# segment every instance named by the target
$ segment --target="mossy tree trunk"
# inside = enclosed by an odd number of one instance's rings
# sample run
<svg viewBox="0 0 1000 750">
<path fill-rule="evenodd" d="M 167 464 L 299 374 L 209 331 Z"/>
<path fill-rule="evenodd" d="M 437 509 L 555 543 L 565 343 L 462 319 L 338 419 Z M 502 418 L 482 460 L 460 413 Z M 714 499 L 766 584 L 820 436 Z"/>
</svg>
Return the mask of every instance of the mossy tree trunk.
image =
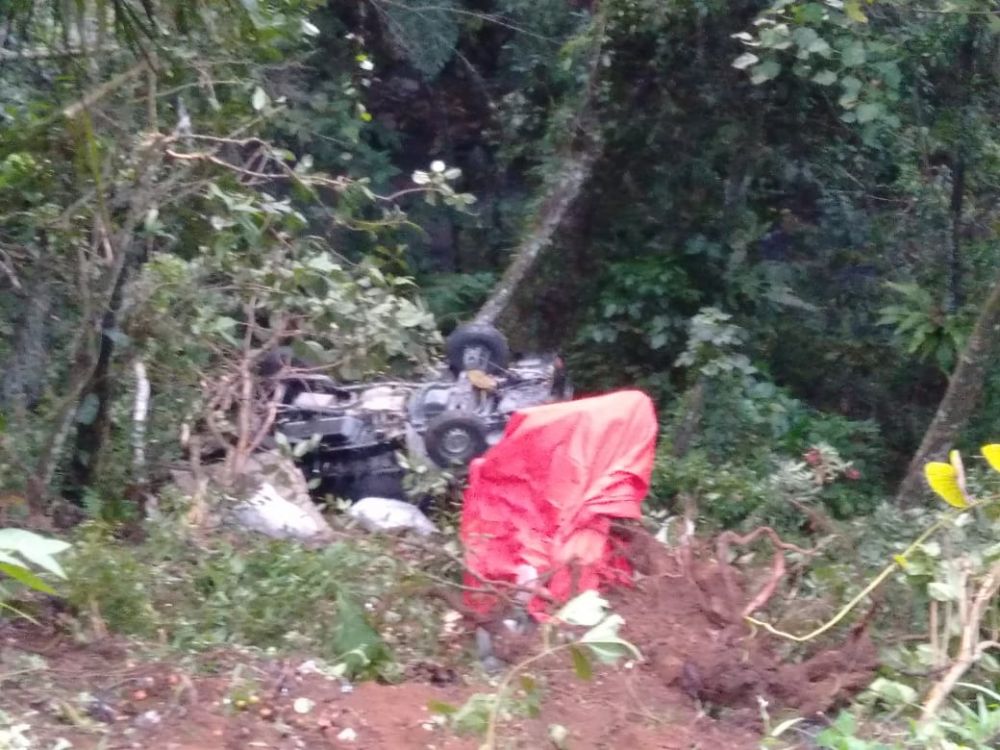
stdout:
<svg viewBox="0 0 1000 750">
<path fill-rule="evenodd" d="M 998 278 L 983 305 L 969 339 L 950 378 L 948 387 L 933 419 L 929 426 L 897 492 L 897 502 L 902 505 L 913 505 L 923 490 L 923 467 L 929 461 L 939 459 L 947 454 L 979 405 L 988 369 L 994 362 L 1000 339 L 1000 278 Z"/>
</svg>

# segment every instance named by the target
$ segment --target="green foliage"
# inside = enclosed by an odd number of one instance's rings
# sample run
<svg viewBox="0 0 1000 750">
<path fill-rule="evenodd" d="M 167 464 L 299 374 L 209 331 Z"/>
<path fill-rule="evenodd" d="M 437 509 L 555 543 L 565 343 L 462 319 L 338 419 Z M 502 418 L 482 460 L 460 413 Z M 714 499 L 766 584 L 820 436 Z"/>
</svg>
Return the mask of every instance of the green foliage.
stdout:
<svg viewBox="0 0 1000 750">
<path fill-rule="evenodd" d="M 998 562 L 996 493 L 1000 484 L 1000 445 L 983 446 L 982 454 L 994 471 L 965 470 L 957 455 L 948 463 L 928 463 L 928 477 L 935 476 L 934 489 L 952 508 L 934 513 L 923 510 L 904 512 L 886 506 L 857 524 L 848 537 L 850 559 L 844 559 L 845 547 L 828 549 L 829 566 L 816 560 L 804 583 L 807 589 L 828 590 L 840 599 L 855 595 L 857 582 L 844 587 L 847 572 L 884 566 L 890 558 L 898 575 L 881 594 L 891 612 L 884 625 L 906 623 L 907 631 L 925 629 L 927 641 L 886 644 L 880 675 L 856 699 L 850 711 L 842 712 L 833 724 L 816 736 L 817 746 L 834 750 L 903 750 L 911 748 L 983 750 L 994 745 L 1000 725 L 1000 695 L 997 691 L 1000 664 L 988 649 L 973 647 L 973 658 L 963 661 L 969 643 L 987 643 L 994 626 Z M 968 502 L 957 503 L 954 491 L 968 497 Z M 909 718 L 919 708 L 919 720 Z M 943 675 L 958 669 L 949 680 Z M 918 528 L 923 532 L 914 543 Z"/>
<path fill-rule="evenodd" d="M 953 710 L 953 718 L 937 720 L 920 730 L 874 719 L 861 725 L 852 713 L 842 712 L 831 725 L 816 736 L 817 746 L 826 750 L 991 750 L 1000 731 L 1000 698 L 992 691 L 986 691 L 990 701 L 980 693 L 971 706 L 958 703 Z"/>
<path fill-rule="evenodd" d="M 621 637 L 618 632 L 625 621 L 621 616 L 610 611 L 609 602 L 593 590 L 586 590 L 565 603 L 550 621 L 542 625 L 543 650 L 515 665 L 503 676 L 495 692 L 490 694 L 475 693 L 460 708 L 433 700 L 427 708 L 446 718 L 457 731 L 484 735 L 483 750 L 494 750 L 498 747 L 499 723 L 523 714 L 534 718 L 539 715 L 540 692 L 538 682 L 525 671 L 533 664 L 563 651 L 569 651 L 576 675 L 582 679 L 590 679 L 593 672 L 590 662 L 591 656 L 606 664 L 613 664 L 626 657 L 642 658 L 636 646 Z M 581 633 L 573 631 L 578 628 L 586 629 Z M 520 688 L 513 686 L 516 677 Z"/>
<path fill-rule="evenodd" d="M 749 376 L 755 372 L 747 356 L 736 351 L 745 341 L 745 331 L 730 322 L 731 316 L 715 308 L 705 308 L 691 319 L 685 351 L 677 358 L 677 365 L 688 368 L 708 378 L 733 373 L 742 373 Z"/>
<path fill-rule="evenodd" d="M 619 347 L 642 345 L 653 351 L 677 349 L 683 337 L 684 319 L 671 311 L 678 303 L 693 302 L 697 297 L 684 271 L 661 258 L 650 257 L 616 263 L 608 269 L 605 286 L 598 299 L 601 310 L 601 321 L 585 326 L 580 335 L 596 343 Z"/>
<path fill-rule="evenodd" d="M 430 603 L 416 599 L 399 599 L 399 593 L 420 580 L 420 571 L 367 543 L 338 543 L 319 550 L 307 550 L 296 544 L 252 539 L 233 544 L 221 539 L 202 547 L 193 546 L 183 534 L 166 523 L 138 548 L 114 541 L 95 524 L 85 530 L 67 562 L 69 602 L 82 612 L 98 612 L 113 631 L 143 637 L 164 636 L 171 647 L 200 650 L 228 644 L 285 652 L 306 649 L 330 663 L 341 674 L 356 678 L 373 676 L 394 677 L 397 660 L 414 651 L 432 653 L 436 647 L 437 611 Z M 370 612 L 372 602 L 384 602 L 380 616 L 374 618 Z"/>
<path fill-rule="evenodd" d="M 680 459 L 673 458 L 666 450 L 660 452 L 654 468 L 649 503 L 652 508 L 669 507 L 675 498 L 687 498 L 695 502 L 703 519 L 716 528 L 752 528 L 763 523 L 788 532 L 799 532 L 808 520 L 808 508 L 815 507 L 837 518 L 848 518 L 871 511 L 876 499 L 859 481 L 862 473 L 849 462 L 845 462 L 831 446 L 820 443 L 807 449 L 800 459 L 791 459 L 775 453 L 758 454 L 751 463 L 733 460 L 714 462 L 704 450 L 695 449 Z"/>
<path fill-rule="evenodd" d="M 421 292 L 427 304 L 445 335 L 459 324 L 472 318 L 481 305 L 486 300 L 498 277 L 494 272 L 485 271 L 477 273 L 455 274 L 436 274 L 424 280 L 421 284 Z"/>
<path fill-rule="evenodd" d="M 136 325 L 160 328 L 148 340 L 154 356 L 166 356 L 164 344 L 178 346 L 185 340 L 188 357 L 198 363 L 197 344 L 206 348 L 201 361 L 211 353 L 225 361 L 231 361 L 249 327 L 255 341 L 267 341 L 265 337 L 292 331 L 286 321 L 295 320 L 296 346 L 312 359 L 334 365 L 344 377 L 355 378 L 368 371 L 384 369 L 394 364 L 421 362 L 428 344 L 437 338 L 434 319 L 412 293 L 413 283 L 405 277 L 388 277 L 370 262 L 357 266 L 346 261 L 312 238 L 292 239 L 305 222 L 289 201 L 228 192 L 213 184 L 209 186 L 208 222 L 214 231 L 211 244 L 203 247 L 198 257 L 186 260 L 165 252 L 150 259 L 145 287 L 149 290 Z M 266 326 L 255 323 L 261 315 L 269 317 Z"/>
<path fill-rule="evenodd" d="M 842 121 L 861 125 L 870 138 L 878 127 L 899 127 L 901 119 L 892 109 L 900 101 L 903 78 L 892 43 L 868 33 L 868 19 L 857 0 L 841 3 L 803 2 L 779 0 L 755 20 L 756 33 L 743 31 L 733 35 L 753 51 L 745 52 L 732 62 L 734 68 L 748 71 L 752 84 L 762 84 L 778 77 L 784 69 L 789 69 L 797 78 L 808 80 L 821 88 L 834 88 L 839 95 L 837 102 L 843 109 Z"/>
<path fill-rule="evenodd" d="M 45 537 L 25 529 L 0 529 L 0 609 L 5 609 L 21 615 L 20 611 L 5 602 L 13 590 L 19 587 L 48 594 L 57 593 L 39 574 L 47 574 L 63 580 L 66 576 L 60 563 L 55 556 L 69 549 L 70 545 L 63 541 Z"/>
<path fill-rule="evenodd" d="M 884 306 L 881 311 L 880 323 L 892 327 L 896 338 L 905 354 L 932 362 L 946 374 L 950 373 L 956 363 L 958 354 L 963 350 L 970 328 L 969 314 L 955 315 L 948 314 L 930 292 L 915 284 L 894 283 L 890 282 L 886 285 L 900 296 L 900 303 Z"/>
</svg>

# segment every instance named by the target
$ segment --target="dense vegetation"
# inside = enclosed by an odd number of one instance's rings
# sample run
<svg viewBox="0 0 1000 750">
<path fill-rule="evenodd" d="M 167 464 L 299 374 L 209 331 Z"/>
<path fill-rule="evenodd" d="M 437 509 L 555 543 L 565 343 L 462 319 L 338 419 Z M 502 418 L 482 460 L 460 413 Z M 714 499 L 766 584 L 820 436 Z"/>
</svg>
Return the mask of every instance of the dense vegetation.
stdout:
<svg viewBox="0 0 1000 750">
<path fill-rule="evenodd" d="M 648 507 L 657 515 L 695 511 L 709 528 L 771 526 L 796 537 L 836 529 L 840 540 L 816 575 L 824 595 L 848 598 L 932 512 L 923 466 L 959 447 L 966 457 L 970 495 L 989 496 L 991 485 L 969 457 L 997 436 L 1000 402 L 997 331 L 1000 326 L 1000 14 L 984 0 L 803 0 L 751 1 L 393 0 L 82 0 L 75 3 L 11 0 L 0 11 L 0 523 L 19 524 L 26 515 L 122 524 L 140 517 L 203 432 L 233 437 L 227 466 L 235 473 L 255 442 L 245 405 L 255 358 L 287 342 L 346 379 L 413 371 L 434 357 L 442 333 L 475 316 L 513 262 L 526 270 L 496 307 L 498 322 L 518 349 L 563 351 L 579 392 L 638 386 L 658 401 L 664 433 Z M 989 516 L 964 540 L 925 551 L 914 579 L 918 623 L 927 597 L 958 608 L 994 559 Z M 140 607 L 121 627 L 148 635 L 157 619 Z M 199 562 L 194 581 L 220 576 L 218 556 Z M 93 578 L 97 558 L 88 535 L 78 566 Z M 856 544 L 862 555 L 853 568 L 834 552 Z M 956 583 L 959 550 L 976 559 Z M 108 557 L 127 572 L 127 550 Z"/>
</svg>

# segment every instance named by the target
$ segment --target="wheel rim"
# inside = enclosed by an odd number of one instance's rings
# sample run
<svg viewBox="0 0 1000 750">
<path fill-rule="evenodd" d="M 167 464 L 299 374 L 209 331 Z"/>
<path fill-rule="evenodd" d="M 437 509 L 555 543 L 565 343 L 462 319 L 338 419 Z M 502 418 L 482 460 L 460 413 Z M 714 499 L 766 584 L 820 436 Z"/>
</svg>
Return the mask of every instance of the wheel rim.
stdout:
<svg viewBox="0 0 1000 750">
<path fill-rule="evenodd" d="M 464 348 L 462 354 L 462 359 L 463 369 L 469 370 L 476 369 L 485 370 L 490 360 L 489 352 L 485 347 L 478 345 L 471 345 Z"/>
<path fill-rule="evenodd" d="M 442 437 L 441 446 L 444 452 L 451 457 L 460 458 L 466 455 L 472 446 L 472 438 L 468 432 L 459 428 L 453 428 L 445 432 Z"/>
</svg>

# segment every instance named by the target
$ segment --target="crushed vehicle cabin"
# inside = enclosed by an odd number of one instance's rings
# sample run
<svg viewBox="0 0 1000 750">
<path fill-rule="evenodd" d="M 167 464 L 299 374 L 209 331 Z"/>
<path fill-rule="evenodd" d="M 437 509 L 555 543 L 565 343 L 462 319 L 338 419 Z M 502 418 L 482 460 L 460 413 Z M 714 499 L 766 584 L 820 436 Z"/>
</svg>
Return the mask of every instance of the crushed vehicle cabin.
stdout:
<svg viewBox="0 0 1000 750">
<path fill-rule="evenodd" d="M 272 381 L 277 408 L 269 446 L 283 441 L 291 446 L 308 481 L 321 492 L 355 501 L 366 497 L 405 497 L 403 482 L 405 471 L 396 458 L 398 451 L 445 468 L 463 467 L 499 440 L 511 415 L 519 409 L 572 398 L 572 389 L 563 362 L 556 354 L 512 359 L 505 337 L 491 325 L 469 324 L 458 328 L 446 339 L 446 359 L 432 378 L 416 381 L 397 380 L 356 384 L 340 384 L 283 350 L 268 357 L 261 373 Z"/>
</svg>

